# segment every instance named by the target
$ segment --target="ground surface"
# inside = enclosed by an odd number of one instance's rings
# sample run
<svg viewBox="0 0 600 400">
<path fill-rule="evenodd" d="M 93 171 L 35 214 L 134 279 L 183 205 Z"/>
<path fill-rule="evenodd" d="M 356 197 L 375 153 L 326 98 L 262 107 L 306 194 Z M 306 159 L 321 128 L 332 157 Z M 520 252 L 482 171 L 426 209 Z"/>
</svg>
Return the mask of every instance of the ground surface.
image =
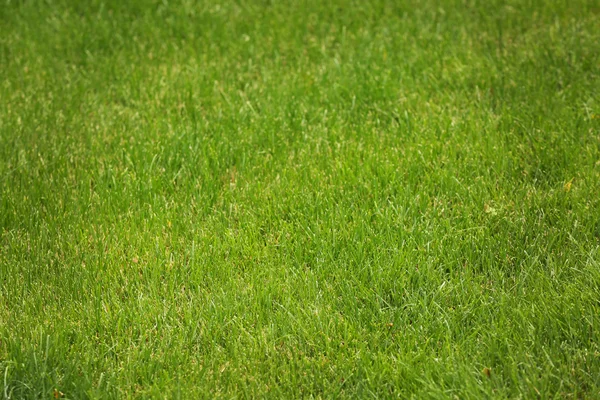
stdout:
<svg viewBox="0 0 600 400">
<path fill-rule="evenodd" d="M 491 397 L 596 397 L 600 391 L 600 2 L 583 0 L 513 1 L 205 1 L 0 1 L 0 387 L 5 398 L 356 397 L 482 398 Z"/>
</svg>

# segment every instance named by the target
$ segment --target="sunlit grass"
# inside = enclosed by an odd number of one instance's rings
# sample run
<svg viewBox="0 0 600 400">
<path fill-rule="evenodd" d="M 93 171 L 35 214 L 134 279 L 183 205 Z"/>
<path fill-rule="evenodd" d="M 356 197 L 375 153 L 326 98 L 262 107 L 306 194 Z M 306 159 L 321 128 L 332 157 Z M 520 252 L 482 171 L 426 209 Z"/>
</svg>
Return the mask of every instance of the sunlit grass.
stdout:
<svg viewBox="0 0 600 400">
<path fill-rule="evenodd" d="M 302 1 L 298 2 L 0 1 L 0 366 L 1 396 L 12 398 L 189 398 L 240 397 L 593 398 L 600 390 L 600 4 L 596 1 Z"/>
</svg>

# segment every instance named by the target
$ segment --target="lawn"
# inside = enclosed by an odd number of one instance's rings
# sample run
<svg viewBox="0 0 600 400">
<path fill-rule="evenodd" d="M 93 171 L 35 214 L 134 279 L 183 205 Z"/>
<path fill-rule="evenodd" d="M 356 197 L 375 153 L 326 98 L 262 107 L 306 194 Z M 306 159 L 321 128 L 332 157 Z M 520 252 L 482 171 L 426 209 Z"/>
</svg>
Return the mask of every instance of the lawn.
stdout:
<svg viewBox="0 0 600 400">
<path fill-rule="evenodd" d="M 299 0 L 139 1 L 0 0 L 0 395 L 4 398 L 125 398 L 600 398 L 600 0 Z"/>
</svg>

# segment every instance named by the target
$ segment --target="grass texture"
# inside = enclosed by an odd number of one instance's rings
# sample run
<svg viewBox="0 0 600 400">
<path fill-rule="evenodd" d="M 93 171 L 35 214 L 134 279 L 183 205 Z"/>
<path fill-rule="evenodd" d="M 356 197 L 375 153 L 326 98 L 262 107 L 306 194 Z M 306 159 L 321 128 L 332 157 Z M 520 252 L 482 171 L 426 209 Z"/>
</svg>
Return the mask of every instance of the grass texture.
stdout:
<svg viewBox="0 0 600 400">
<path fill-rule="evenodd" d="M 597 0 L 464 0 L 136 1 L 0 0 L 0 396 L 7 398 L 126 398 L 593 398 L 600 393 L 600 4 Z"/>
</svg>

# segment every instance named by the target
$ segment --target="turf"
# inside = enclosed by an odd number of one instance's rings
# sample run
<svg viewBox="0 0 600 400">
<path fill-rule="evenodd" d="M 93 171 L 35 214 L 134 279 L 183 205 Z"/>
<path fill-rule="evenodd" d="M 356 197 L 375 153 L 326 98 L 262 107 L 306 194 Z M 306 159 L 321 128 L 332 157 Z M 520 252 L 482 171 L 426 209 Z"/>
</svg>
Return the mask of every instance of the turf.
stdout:
<svg viewBox="0 0 600 400">
<path fill-rule="evenodd" d="M 358 398 L 594 398 L 600 394 L 600 4 L 598 0 L 292 1 L 26 1 L 0 0 L 0 385 L 4 398 Z"/>
</svg>

